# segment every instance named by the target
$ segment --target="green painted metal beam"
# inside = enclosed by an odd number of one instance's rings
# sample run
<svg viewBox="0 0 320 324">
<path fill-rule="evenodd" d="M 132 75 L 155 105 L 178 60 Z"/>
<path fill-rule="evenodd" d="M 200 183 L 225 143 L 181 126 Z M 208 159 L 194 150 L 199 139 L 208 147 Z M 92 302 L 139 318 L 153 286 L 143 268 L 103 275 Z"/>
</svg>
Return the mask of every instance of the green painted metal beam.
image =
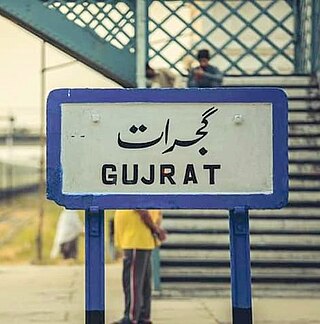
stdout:
<svg viewBox="0 0 320 324">
<path fill-rule="evenodd" d="M 312 47 L 312 54 L 311 52 L 312 70 L 313 74 L 318 76 L 318 80 L 320 83 L 320 38 L 319 34 L 320 26 L 320 4 L 318 0 L 313 0 L 312 9 L 312 41 L 311 39 Z"/>
<path fill-rule="evenodd" d="M 45 7 L 41 1 L 29 0 L 0 0 L 0 14 L 11 20 L 36 35 L 104 75 L 125 87 L 132 87 L 136 85 L 135 58 L 135 54 L 129 52 L 127 48 L 118 49 L 92 33 L 89 29 L 81 27 L 71 22 L 63 15 L 58 12 Z"/>
</svg>

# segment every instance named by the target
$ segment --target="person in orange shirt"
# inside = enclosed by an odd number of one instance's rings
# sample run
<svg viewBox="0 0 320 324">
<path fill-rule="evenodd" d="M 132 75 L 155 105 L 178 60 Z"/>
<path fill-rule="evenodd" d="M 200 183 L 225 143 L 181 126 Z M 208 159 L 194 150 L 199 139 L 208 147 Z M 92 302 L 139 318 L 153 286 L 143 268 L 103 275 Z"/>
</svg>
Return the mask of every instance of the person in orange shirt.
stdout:
<svg viewBox="0 0 320 324">
<path fill-rule="evenodd" d="M 123 267 L 122 282 L 125 300 L 125 304 L 124 317 L 120 320 L 112 323 L 115 324 L 151 324 L 150 316 L 151 310 L 151 253 L 153 249 L 166 239 L 166 232 L 160 225 L 162 218 L 161 212 L 157 210 L 116 210 L 114 222 L 115 228 L 115 245 L 124 251 Z"/>
</svg>

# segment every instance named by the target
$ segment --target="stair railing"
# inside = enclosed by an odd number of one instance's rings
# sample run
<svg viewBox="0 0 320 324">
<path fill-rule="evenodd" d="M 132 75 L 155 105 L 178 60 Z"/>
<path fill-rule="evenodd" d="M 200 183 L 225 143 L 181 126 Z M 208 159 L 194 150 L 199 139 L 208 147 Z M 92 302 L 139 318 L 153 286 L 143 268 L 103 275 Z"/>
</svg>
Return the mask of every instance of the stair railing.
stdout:
<svg viewBox="0 0 320 324">
<path fill-rule="evenodd" d="M 318 83 L 319 86 L 320 82 L 320 37 L 319 33 L 320 27 L 320 2 L 317 0 L 313 0 L 312 9 L 312 59 L 311 57 L 312 65 L 312 75 L 317 79 Z"/>
</svg>

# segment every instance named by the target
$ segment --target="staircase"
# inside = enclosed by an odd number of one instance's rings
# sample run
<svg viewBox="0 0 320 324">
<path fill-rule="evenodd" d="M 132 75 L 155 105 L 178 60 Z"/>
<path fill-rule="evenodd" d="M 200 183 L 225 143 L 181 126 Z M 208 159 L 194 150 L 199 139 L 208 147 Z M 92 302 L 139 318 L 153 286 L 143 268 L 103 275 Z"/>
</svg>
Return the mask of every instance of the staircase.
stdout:
<svg viewBox="0 0 320 324">
<path fill-rule="evenodd" d="M 263 77 L 226 77 L 225 86 L 272 86 L 284 88 L 289 95 L 289 170 L 290 184 L 289 203 L 287 207 L 281 210 L 250 210 L 250 229 L 253 293 L 266 295 L 267 291 L 280 295 L 299 289 L 299 294 L 315 293 L 320 286 L 320 99 L 317 84 L 312 84 L 308 76 L 267 76 Z M 219 295 L 230 294 L 229 236 L 228 211 L 192 210 L 184 211 L 165 210 L 164 215 L 164 227 L 168 230 L 169 238 L 160 251 L 160 271 L 161 289 L 163 294 L 201 295 Z"/>
</svg>

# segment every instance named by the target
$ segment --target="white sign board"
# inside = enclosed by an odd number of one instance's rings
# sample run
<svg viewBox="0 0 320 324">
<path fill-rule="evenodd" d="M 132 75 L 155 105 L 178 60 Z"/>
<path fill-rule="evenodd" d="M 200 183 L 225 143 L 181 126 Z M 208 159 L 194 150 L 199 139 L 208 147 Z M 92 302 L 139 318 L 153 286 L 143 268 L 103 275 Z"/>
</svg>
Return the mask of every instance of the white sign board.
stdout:
<svg viewBox="0 0 320 324">
<path fill-rule="evenodd" d="M 61 153 L 63 169 L 63 194 L 86 193 L 100 194 L 105 193 L 152 194 L 157 193 L 223 193 L 230 194 L 249 193 L 271 193 L 273 188 L 272 141 L 272 108 L 270 103 L 241 103 L 237 104 L 219 103 L 105 103 L 101 104 L 62 104 L 62 148 Z"/>
</svg>

